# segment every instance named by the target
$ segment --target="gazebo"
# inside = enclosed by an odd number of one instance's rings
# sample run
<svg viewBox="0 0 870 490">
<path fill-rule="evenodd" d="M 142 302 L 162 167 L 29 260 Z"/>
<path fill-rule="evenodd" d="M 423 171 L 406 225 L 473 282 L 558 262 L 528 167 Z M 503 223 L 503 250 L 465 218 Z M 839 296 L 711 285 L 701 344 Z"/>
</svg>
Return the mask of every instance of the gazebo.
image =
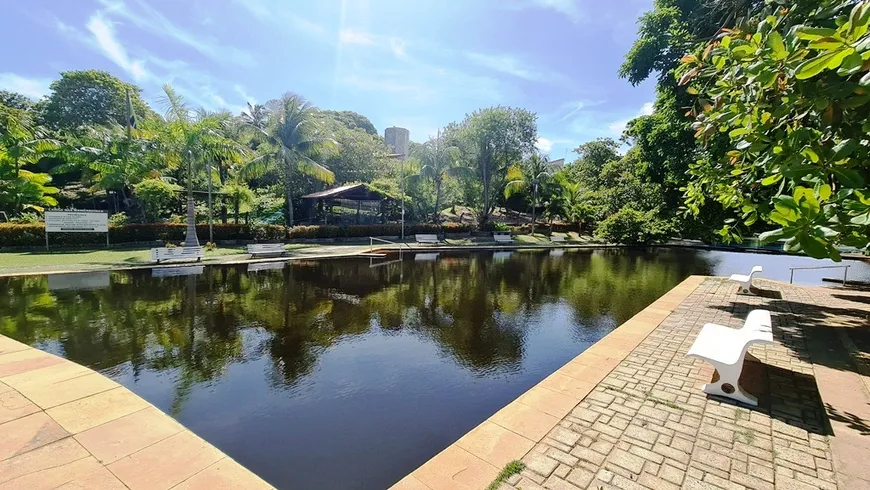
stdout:
<svg viewBox="0 0 870 490">
<path fill-rule="evenodd" d="M 364 183 L 346 185 L 309 194 L 302 197 L 305 208 L 306 221 L 311 224 L 315 223 L 340 225 L 381 223 L 385 220 L 382 205 L 389 197 L 373 189 Z"/>
</svg>

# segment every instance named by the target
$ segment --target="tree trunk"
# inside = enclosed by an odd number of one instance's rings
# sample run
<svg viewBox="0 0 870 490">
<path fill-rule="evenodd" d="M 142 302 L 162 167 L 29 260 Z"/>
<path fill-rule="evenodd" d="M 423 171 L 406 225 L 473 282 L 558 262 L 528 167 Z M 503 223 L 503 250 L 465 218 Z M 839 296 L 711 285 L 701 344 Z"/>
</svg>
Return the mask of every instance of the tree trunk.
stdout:
<svg viewBox="0 0 870 490">
<path fill-rule="evenodd" d="M 290 178 L 291 176 L 291 172 L 289 167 L 285 167 L 285 198 L 287 206 L 287 215 L 286 219 L 288 228 L 293 227 L 294 220 L 293 211 L 291 182 Z"/>
<path fill-rule="evenodd" d="M 440 220 L 440 205 L 442 194 L 442 179 L 438 178 L 435 182 L 436 186 L 436 197 L 434 215 L 434 223 L 438 224 Z"/>
<path fill-rule="evenodd" d="M 535 183 L 533 190 L 533 197 L 531 219 L 532 219 L 531 224 L 531 233 L 534 237 L 535 227 L 535 219 L 537 196 L 537 183 Z"/>
<path fill-rule="evenodd" d="M 240 199 L 237 195 L 234 200 L 234 205 L 233 203 L 234 209 L 234 220 L 236 225 L 240 224 L 239 223 L 240 200 Z"/>
</svg>

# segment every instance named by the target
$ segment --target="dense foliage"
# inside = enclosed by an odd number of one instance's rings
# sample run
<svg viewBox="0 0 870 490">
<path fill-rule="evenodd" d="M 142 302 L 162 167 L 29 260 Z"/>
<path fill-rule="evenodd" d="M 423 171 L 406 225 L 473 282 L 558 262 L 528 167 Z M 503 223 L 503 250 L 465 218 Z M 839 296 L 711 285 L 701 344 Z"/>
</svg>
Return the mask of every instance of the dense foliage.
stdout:
<svg viewBox="0 0 870 490">
<path fill-rule="evenodd" d="M 847 2 L 825 1 L 808 13 L 775 5 L 732 27 L 723 29 L 716 39 L 699 47 L 683 58 L 683 66 L 675 72 L 690 93 L 698 95 L 691 114 L 696 115 L 696 136 L 703 142 L 720 133 L 727 133 L 729 151 L 720 158 L 700 159 L 691 169 L 692 180 L 687 188 L 687 203 L 694 212 L 708 199 L 715 199 L 727 208 L 740 209 L 745 227 L 759 220 L 778 226 L 762 235 L 767 240 L 786 239 L 786 250 L 802 251 L 814 257 L 839 258 L 838 245 L 866 248 L 870 234 L 870 163 L 870 143 L 868 139 L 870 107 L 870 2 Z M 736 222 L 722 232 L 739 237 L 740 231 Z"/>
</svg>

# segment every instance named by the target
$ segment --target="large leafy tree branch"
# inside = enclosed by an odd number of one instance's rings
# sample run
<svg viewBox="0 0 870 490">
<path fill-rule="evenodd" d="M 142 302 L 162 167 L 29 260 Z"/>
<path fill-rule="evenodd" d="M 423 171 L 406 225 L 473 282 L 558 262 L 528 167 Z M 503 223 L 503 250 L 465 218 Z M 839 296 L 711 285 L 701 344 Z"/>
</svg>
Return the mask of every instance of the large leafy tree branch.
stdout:
<svg viewBox="0 0 870 490">
<path fill-rule="evenodd" d="M 697 139 L 705 143 L 719 135 L 727 134 L 730 148 L 722 158 L 701 158 L 690 168 L 691 180 L 685 189 L 686 205 L 696 214 L 708 198 L 742 214 L 741 222 L 734 220 L 721 230 L 724 237 L 740 239 L 742 226 L 750 226 L 759 220 L 777 227 L 762 235 L 765 240 L 786 239 L 786 250 L 839 260 L 838 244 L 866 248 L 870 234 L 870 143 L 868 139 L 870 108 L 870 1 L 826 0 L 810 12 L 774 5 L 752 19 L 722 30 L 713 41 L 701 44 L 683 59 L 675 75 L 695 98 L 692 110 Z"/>
</svg>

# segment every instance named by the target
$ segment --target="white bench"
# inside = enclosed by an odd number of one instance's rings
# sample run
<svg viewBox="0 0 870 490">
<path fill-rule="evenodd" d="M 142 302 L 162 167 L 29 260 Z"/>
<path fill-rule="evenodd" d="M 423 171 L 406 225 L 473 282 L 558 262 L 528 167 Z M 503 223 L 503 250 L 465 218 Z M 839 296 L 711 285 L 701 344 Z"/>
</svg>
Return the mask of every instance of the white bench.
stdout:
<svg viewBox="0 0 870 490">
<path fill-rule="evenodd" d="M 553 242 L 565 242 L 565 237 L 561 235 L 551 235 L 550 237 L 550 241 Z"/>
<path fill-rule="evenodd" d="M 160 247 L 160 248 L 151 248 L 152 260 L 159 264 L 161 261 L 172 260 L 193 260 L 200 261 L 204 256 L 204 251 L 202 247 L 173 247 L 175 248 Z"/>
<path fill-rule="evenodd" d="M 727 397 L 752 406 L 757 406 L 757 398 L 742 390 L 738 383 L 743 367 L 745 356 L 750 345 L 755 343 L 772 344 L 773 340 L 770 312 L 766 310 L 753 310 L 748 314 L 743 328 L 737 329 L 710 323 L 705 324 L 686 356 L 704 360 L 712 364 L 720 376 L 717 382 L 703 385 L 703 391 L 709 394 Z"/>
<path fill-rule="evenodd" d="M 745 293 L 749 293 L 752 286 L 752 280 L 754 274 L 763 272 L 763 268 L 759 265 L 752 268 L 749 275 L 738 274 L 734 274 L 730 276 L 729 280 L 739 282 L 740 284 L 741 292 Z"/>
<path fill-rule="evenodd" d="M 247 245 L 247 253 L 251 255 L 252 257 L 258 255 L 283 255 L 286 251 L 283 243 L 275 243 L 271 244 L 251 244 Z"/>
<path fill-rule="evenodd" d="M 436 234 L 416 234 L 415 239 L 417 243 L 426 244 L 436 244 L 441 243 Z"/>
<path fill-rule="evenodd" d="M 511 236 L 509 232 L 493 232 L 493 238 L 495 242 L 500 243 L 511 243 L 514 241 Z"/>
</svg>

